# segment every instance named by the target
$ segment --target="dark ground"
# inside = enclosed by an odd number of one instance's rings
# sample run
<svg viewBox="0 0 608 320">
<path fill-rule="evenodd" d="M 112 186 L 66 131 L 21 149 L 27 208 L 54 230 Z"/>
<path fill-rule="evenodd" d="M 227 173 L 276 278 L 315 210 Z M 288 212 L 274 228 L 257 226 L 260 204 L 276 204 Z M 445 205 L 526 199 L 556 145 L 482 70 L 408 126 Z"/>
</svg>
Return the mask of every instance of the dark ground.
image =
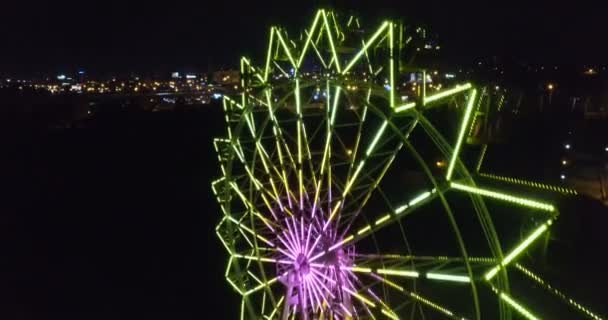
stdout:
<svg viewBox="0 0 608 320">
<path fill-rule="evenodd" d="M 217 207 L 210 191 L 210 180 L 216 177 L 216 158 L 212 156 L 212 140 L 215 123 L 223 124 L 219 113 L 206 111 L 202 113 L 181 113 L 121 115 L 118 119 L 96 119 L 88 129 L 67 129 L 39 132 L 22 132 L 17 139 L 10 138 L 3 150 L 3 186 L 3 206 L 8 206 L 1 216 L 2 270 L 0 278 L 0 319 L 202 319 L 209 315 L 211 310 L 224 310 L 226 319 L 238 313 L 238 307 L 231 306 L 236 299 L 222 277 L 227 257 L 213 230 L 218 218 Z"/>
</svg>

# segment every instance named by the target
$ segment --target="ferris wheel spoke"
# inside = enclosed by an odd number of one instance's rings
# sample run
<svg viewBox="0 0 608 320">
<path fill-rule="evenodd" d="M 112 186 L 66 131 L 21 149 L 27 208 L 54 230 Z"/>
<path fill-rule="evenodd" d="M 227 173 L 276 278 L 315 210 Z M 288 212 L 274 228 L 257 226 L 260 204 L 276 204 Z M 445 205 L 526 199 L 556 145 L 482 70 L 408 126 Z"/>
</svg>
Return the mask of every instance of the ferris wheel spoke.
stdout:
<svg viewBox="0 0 608 320">
<path fill-rule="evenodd" d="M 538 275 L 534 273 L 520 264 L 516 262 L 515 268 L 522 273 L 542 287 L 547 291 L 561 299 L 565 302 L 569 304 L 573 309 L 576 309 L 582 312 L 590 318 L 596 320 L 601 320 L 601 317 L 593 312 L 570 297 L 567 296 L 562 292 L 549 284 L 548 281 L 544 280 Z"/>
<path fill-rule="evenodd" d="M 437 303 L 434 302 L 427 298 L 423 297 L 417 293 L 406 290 L 404 287 L 386 278 L 376 274 L 370 272 L 370 276 L 391 288 L 412 299 L 443 314 L 453 319 L 464 319 L 466 318 L 457 315 L 453 312 Z"/>
<path fill-rule="evenodd" d="M 243 203 L 250 211 L 254 215 L 260 219 L 266 226 L 270 231 L 274 231 L 275 229 L 280 227 L 276 223 L 269 220 L 256 210 L 256 206 L 249 201 L 235 183 L 231 181 L 230 185 L 237 194 Z M 261 195 L 268 209 L 271 213 L 275 220 L 275 221 L 279 221 L 276 215 L 272 209 L 272 207 L 268 201 L 265 197 L 263 193 Z"/>
<path fill-rule="evenodd" d="M 270 246 L 274 248 L 275 244 L 250 228 L 246 226 L 242 223 L 230 216 L 228 216 L 228 220 L 232 222 L 241 230 L 247 231 L 249 233 L 253 236 L 264 242 Z"/>
<path fill-rule="evenodd" d="M 503 269 L 507 266 L 514 260 L 542 235 L 546 231 L 548 230 L 549 226 L 553 223 L 553 219 L 550 219 L 538 227 L 530 234 L 520 243 L 512 250 L 508 253 L 500 263 L 488 271 L 484 276 L 485 280 L 488 281 L 492 280 L 498 273 L 502 269 Z"/>
</svg>

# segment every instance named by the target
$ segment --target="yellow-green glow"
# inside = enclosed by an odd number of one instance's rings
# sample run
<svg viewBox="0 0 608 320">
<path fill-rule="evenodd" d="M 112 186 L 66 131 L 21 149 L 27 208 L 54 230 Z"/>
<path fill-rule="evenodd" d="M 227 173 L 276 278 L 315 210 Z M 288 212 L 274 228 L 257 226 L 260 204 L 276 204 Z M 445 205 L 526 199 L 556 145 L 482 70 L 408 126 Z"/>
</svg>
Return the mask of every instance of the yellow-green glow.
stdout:
<svg viewBox="0 0 608 320">
<path fill-rule="evenodd" d="M 386 275 L 390 275 L 406 277 L 418 278 L 419 277 L 419 273 L 417 271 L 405 270 L 382 269 L 378 269 L 377 272 L 379 274 Z"/>
<path fill-rule="evenodd" d="M 409 294 L 415 299 L 441 312 L 450 316 L 454 316 L 453 312 L 421 296 L 413 292 Z"/>
<path fill-rule="evenodd" d="M 244 313 L 245 305 L 245 299 L 241 299 L 241 303 L 240 310 L 241 310 L 240 315 L 240 319 L 243 320 L 244 320 L 244 315 L 245 311 Z"/>
<path fill-rule="evenodd" d="M 248 255 L 234 254 L 233 256 L 237 258 L 240 258 L 250 260 L 259 261 L 264 262 L 277 263 L 277 261 L 276 259 L 261 257 Z"/>
<path fill-rule="evenodd" d="M 357 232 L 357 235 L 360 235 L 365 233 L 371 230 L 371 225 L 367 225 L 367 226 L 361 229 Z"/>
<path fill-rule="evenodd" d="M 473 86 L 469 83 L 467 83 L 463 85 L 458 85 L 451 89 L 446 90 L 436 94 L 426 97 L 425 98 L 423 104 L 427 104 L 441 99 L 458 93 L 469 89 Z"/>
<path fill-rule="evenodd" d="M 410 201 L 408 205 L 410 206 L 410 207 L 415 205 L 429 197 L 431 194 L 432 193 L 427 191 L 419 195 Z"/>
<path fill-rule="evenodd" d="M 382 307 L 381 311 L 383 314 L 390 318 L 394 320 L 399 320 L 399 318 L 393 313 L 383 308 Z"/>
<path fill-rule="evenodd" d="M 350 294 L 366 304 L 374 309 L 376 306 L 377 305 L 370 300 L 358 293 L 346 288 L 347 287 L 343 287 L 344 290 L 350 293 Z"/>
<path fill-rule="evenodd" d="M 522 242 L 514 249 L 501 261 L 500 265 L 494 267 L 485 275 L 485 279 L 488 281 L 492 279 L 498 272 L 500 268 L 506 266 L 511 262 L 528 247 L 539 237 L 547 230 L 549 225 L 551 225 L 552 221 L 553 220 L 549 220 L 540 226 Z"/>
<path fill-rule="evenodd" d="M 352 267 L 348 269 L 354 272 L 369 273 L 373 272 L 372 271 L 372 269 L 368 268 L 358 267 Z"/>
<path fill-rule="evenodd" d="M 284 40 L 281 34 L 281 31 L 277 29 L 275 29 L 275 31 L 278 37 L 279 41 L 288 57 L 294 68 L 297 68 L 297 66 L 294 59 L 288 46 Z"/>
<path fill-rule="evenodd" d="M 339 209 L 342 202 L 341 200 L 337 202 L 332 211 L 326 223 L 329 224 L 329 222 L 333 220 L 333 219 L 337 213 Z"/>
<path fill-rule="evenodd" d="M 365 53 L 367 50 L 375 41 L 385 30 L 389 25 L 388 22 L 386 22 L 382 24 L 382 25 L 367 42 L 364 42 L 364 45 L 362 49 L 355 55 L 347 65 L 341 73 L 346 74 L 355 64 Z"/>
<path fill-rule="evenodd" d="M 380 139 L 384 132 L 388 124 L 388 120 L 385 120 L 376 134 L 372 142 L 369 146 L 366 152 L 366 156 L 370 156 L 372 152 L 373 152 L 376 145 Z"/>
<path fill-rule="evenodd" d="M 351 176 L 343 192 L 343 197 L 344 197 L 349 193 L 350 189 L 354 183 L 362 169 L 365 163 L 365 160 L 362 160 L 359 164 L 352 177 Z"/>
<path fill-rule="evenodd" d="M 468 276 L 454 275 L 436 273 L 432 273 L 430 272 L 426 274 L 427 279 L 440 280 L 456 282 L 461 282 L 466 283 L 470 282 L 470 278 Z"/>
<path fill-rule="evenodd" d="M 271 285 L 277 281 L 278 279 L 278 277 L 276 277 L 272 279 L 267 281 L 268 282 L 263 283 L 244 293 L 244 296 L 247 296 L 253 293 Z"/>
<path fill-rule="evenodd" d="M 482 149 L 476 168 L 476 172 L 480 172 L 479 171 L 481 167 L 487 151 L 488 146 L 486 143 L 482 148 Z"/>
<path fill-rule="evenodd" d="M 485 189 L 467 186 L 459 183 L 451 182 L 450 186 L 455 189 L 492 198 L 509 202 L 537 209 L 551 212 L 555 212 L 555 207 L 552 205 L 536 201 L 514 196 L 509 195 Z"/>
<path fill-rule="evenodd" d="M 415 108 L 416 104 L 415 102 L 411 102 L 404 105 L 399 106 L 394 109 L 394 112 L 398 113 L 407 111 L 408 110 Z"/>
<path fill-rule="evenodd" d="M 531 271 L 519 264 L 515 264 L 516 268 L 530 278 L 539 284 L 544 287 L 544 289 L 562 299 L 573 307 L 586 314 L 590 318 L 594 320 L 602 320 L 602 318 L 588 309 L 567 296 L 549 284 L 537 275 Z"/>
<path fill-rule="evenodd" d="M 510 177 L 499 176 L 491 174 L 483 173 L 479 173 L 480 176 L 487 178 L 506 182 L 516 184 L 547 190 L 557 192 L 564 194 L 577 195 L 578 193 L 576 190 L 550 185 L 529 181 L 524 180 Z"/>
<path fill-rule="evenodd" d="M 339 60 L 335 46 L 332 34 L 331 33 L 331 29 L 328 22 L 327 18 L 327 14 L 322 10 L 325 27 L 325 28 L 328 38 L 333 55 L 333 61 L 334 61 L 336 65 L 336 69 L 338 73 L 341 73 L 341 69 L 340 67 Z"/>
<path fill-rule="evenodd" d="M 307 38 L 303 47 L 297 66 L 299 67 L 301 64 L 304 58 L 307 51 L 308 46 L 311 42 L 314 31 L 315 32 L 320 16 L 324 13 L 320 10 L 319 10 L 316 15 Z"/>
<path fill-rule="evenodd" d="M 394 40 L 393 31 L 394 27 L 393 23 L 390 23 L 389 34 L 389 61 L 390 93 L 389 101 L 391 109 L 395 107 L 395 90 L 396 92 L 394 77 L 395 79 L 394 72 Z"/>
<path fill-rule="evenodd" d="M 406 210 L 409 206 L 408 205 L 404 205 L 400 207 L 395 210 L 395 213 L 398 214 L 399 214 Z"/>
<path fill-rule="evenodd" d="M 462 145 L 467 127 L 477 94 L 477 90 L 473 89 L 470 94 L 465 113 L 461 126 L 455 147 L 452 153 L 452 156 L 448 168 L 446 176 L 446 180 L 451 180 L 453 172 L 455 165 L 458 160 L 458 156 L 460 152 L 460 149 Z"/>
<path fill-rule="evenodd" d="M 390 214 L 388 214 L 382 217 L 377 220 L 376 219 L 375 225 L 377 226 L 390 219 Z"/>
<path fill-rule="evenodd" d="M 541 319 L 537 317 L 525 308 L 510 297 L 506 294 L 504 293 L 500 293 L 500 298 L 506 302 L 528 320 L 538 320 Z"/>
</svg>

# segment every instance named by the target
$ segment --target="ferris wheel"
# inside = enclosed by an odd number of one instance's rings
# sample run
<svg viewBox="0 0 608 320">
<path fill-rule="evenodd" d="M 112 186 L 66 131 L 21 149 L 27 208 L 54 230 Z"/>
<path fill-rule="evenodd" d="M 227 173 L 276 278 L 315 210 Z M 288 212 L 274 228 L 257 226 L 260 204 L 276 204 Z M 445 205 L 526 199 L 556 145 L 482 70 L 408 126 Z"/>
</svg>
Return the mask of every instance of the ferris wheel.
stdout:
<svg viewBox="0 0 608 320">
<path fill-rule="evenodd" d="M 559 211 L 551 202 L 528 198 L 529 192 L 515 189 L 511 186 L 536 187 L 570 194 L 574 191 L 480 172 L 488 144 L 474 142 L 489 109 L 502 107 L 504 96 L 468 82 L 441 82 L 426 68 L 413 68 L 411 56 L 423 56 L 441 48 L 420 28 L 409 28 L 388 20 L 372 32 L 366 32 L 356 17 L 341 17 L 331 11 L 318 10 L 310 27 L 297 37 L 290 37 L 284 28 L 270 28 L 268 49 L 260 65 L 242 57 L 239 95 L 223 97 L 227 136 L 213 140 L 223 177 L 211 183 L 223 215 L 215 231 L 229 254 L 225 277 L 230 286 L 241 296 L 241 319 L 508 319 L 515 315 L 528 319 L 541 318 L 511 290 L 509 269 L 518 270 L 532 281 L 545 283 L 517 260 L 546 236 Z M 515 230 L 523 220 L 527 229 L 517 236 L 501 237 L 503 230 Z M 570 303 L 591 319 L 601 318 L 575 302 Z M 509 190 L 484 182 L 492 180 L 509 183 Z"/>
</svg>

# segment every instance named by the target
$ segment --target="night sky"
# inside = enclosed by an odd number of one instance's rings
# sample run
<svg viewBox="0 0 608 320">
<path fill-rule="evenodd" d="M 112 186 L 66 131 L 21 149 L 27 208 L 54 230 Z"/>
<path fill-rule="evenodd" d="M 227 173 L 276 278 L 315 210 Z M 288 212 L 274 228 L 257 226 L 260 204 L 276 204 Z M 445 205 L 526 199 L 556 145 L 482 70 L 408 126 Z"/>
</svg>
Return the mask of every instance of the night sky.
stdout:
<svg viewBox="0 0 608 320">
<path fill-rule="evenodd" d="M 590 5 L 582 1 L 565 4 L 555 1 L 503 1 L 499 3 L 484 1 L 451 1 L 447 5 L 439 1 L 264 1 L 118 1 L 78 1 L 61 0 L 57 1 L 6 1 L 0 11 L 0 36 L 2 43 L 0 54 L 0 72 L 29 74 L 40 72 L 58 72 L 83 68 L 91 72 L 162 71 L 177 68 L 190 68 L 196 71 L 233 65 L 240 54 L 256 55 L 264 50 L 268 27 L 272 24 L 286 25 L 295 32 L 310 19 L 318 6 L 333 7 L 346 12 L 355 12 L 374 25 L 383 17 L 396 17 L 428 26 L 440 35 L 447 56 L 458 63 L 489 56 L 515 57 L 523 61 L 546 63 L 603 63 L 608 53 L 608 45 L 602 37 L 607 29 L 604 23 L 600 1 Z"/>
</svg>

